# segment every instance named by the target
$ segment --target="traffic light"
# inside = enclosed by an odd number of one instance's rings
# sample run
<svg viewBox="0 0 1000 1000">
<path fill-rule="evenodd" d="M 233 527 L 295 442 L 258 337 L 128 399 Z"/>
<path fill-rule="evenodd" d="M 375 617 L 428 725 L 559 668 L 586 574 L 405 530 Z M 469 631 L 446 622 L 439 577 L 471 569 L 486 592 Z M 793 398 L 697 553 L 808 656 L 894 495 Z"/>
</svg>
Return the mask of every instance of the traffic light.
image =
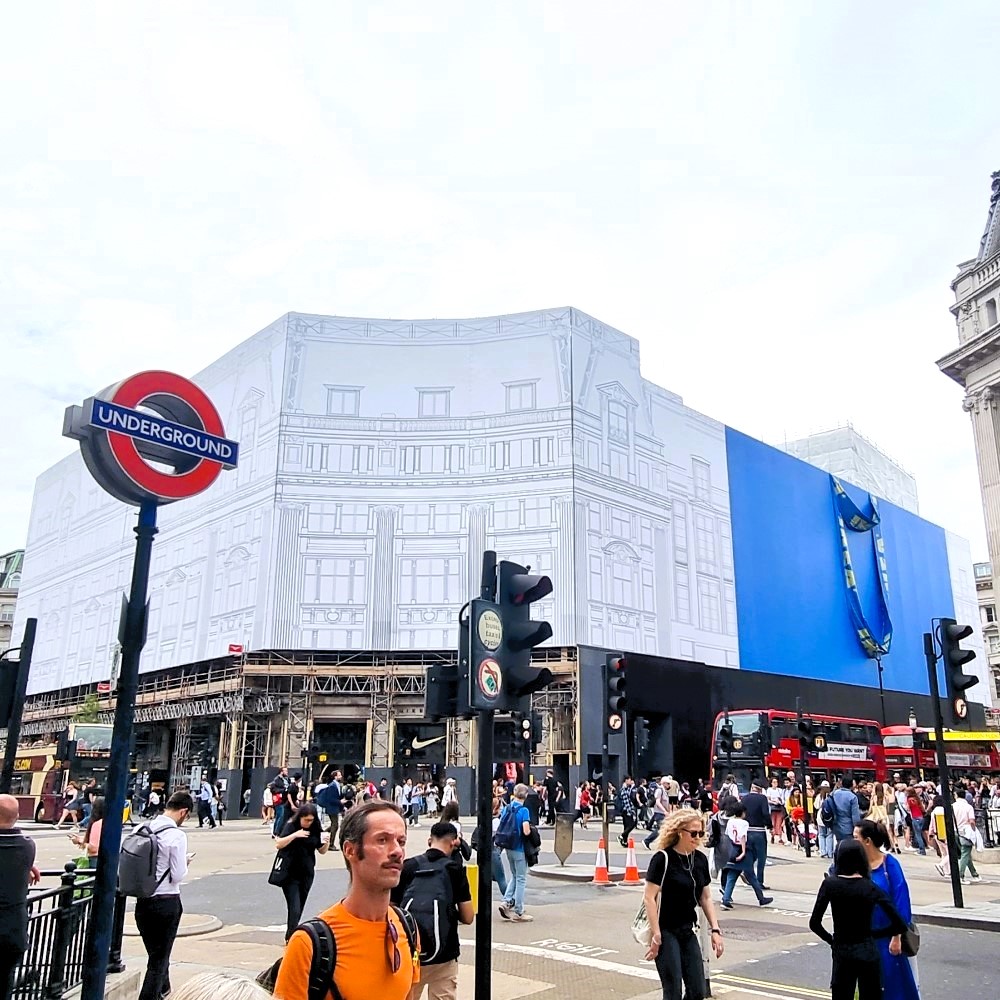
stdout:
<svg viewBox="0 0 1000 1000">
<path fill-rule="evenodd" d="M 637 761 L 645 757 L 649 750 L 650 744 L 650 735 L 647 721 L 641 717 L 634 720 L 634 753 Z"/>
<path fill-rule="evenodd" d="M 803 717 L 800 712 L 798 719 L 797 728 L 800 744 L 804 747 L 811 748 L 814 735 L 814 727 L 811 719 Z"/>
<path fill-rule="evenodd" d="M 973 634 L 973 627 L 969 625 L 960 625 L 952 618 L 942 618 L 940 634 L 942 657 L 944 664 L 948 696 L 953 720 L 962 723 L 968 715 L 968 707 L 965 695 L 966 690 L 978 683 L 978 677 L 964 672 L 963 667 L 977 656 L 974 650 L 961 648 L 960 642 Z"/>
<path fill-rule="evenodd" d="M 19 665 L 18 661 L 0 660 L 0 728 L 7 728 L 15 702 Z"/>
<path fill-rule="evenodd" d="M 424 718 L 432 722 L 467 714 L 467 705 L 459 705 L 459 662 L 431 664 L 426 668 L 425 681 Z M 460 638 L 463 632 L 467 640 L 467 621 L 464 628 L 460 628 Z"/>
<path fill-rule="evenodd" d="M 530 735 L 532 746 L 535 753 L 540 752 L 543 741 L 543 722 L 541 714 L 533 711 L 530 718 Z"/>
<path fill-rule="evenodd" d="M 730 756 L 734 748 L 734 727 L 727 714 L 723 723 L 720 727 L 718 741 L 719 748 L 721 752 Z"/>
<path fill-rule="evenodd" d="M 525 746 L 529 746 L 532 735 L 532 725 L 531 718 L 527 716 L 520 719 L 520 726 L 519 735 L 522 742 Z"/>
<path fill-rule="evenodd" d="M 494 709 L 526 714 L 530 712 L 530 695 L 551 683 L 554 677 L 550 669 L 531 666 L 531 650 L 553 637 L 552 627 L 548 622 L 532 620 L 530 613 L 530 605 L 551 594 L 553 587 L 548 576 L 529 574 L 529 568 L 504 560 L 498 566 L 498 608 L 501 628 L 500 643 L 495 651 L 502 679 Z M 474 672 L 483 669 L 472 664 Z M 477 687 L 476 682 L 471 682 L 470 687 Z M 474 600 L 473 605 L 484 602 Z"/>
<path fill-rule="evenodd" d="M 621 730 L 623 723 L 622 714 L 627 706 L 626 681 L 626 662 L 623 656 L 616 654 L 607 654 L 604 666 L 603 679 L 606 702 L 605 727 L 607 732 L 616 732 Z"/>
</svg>

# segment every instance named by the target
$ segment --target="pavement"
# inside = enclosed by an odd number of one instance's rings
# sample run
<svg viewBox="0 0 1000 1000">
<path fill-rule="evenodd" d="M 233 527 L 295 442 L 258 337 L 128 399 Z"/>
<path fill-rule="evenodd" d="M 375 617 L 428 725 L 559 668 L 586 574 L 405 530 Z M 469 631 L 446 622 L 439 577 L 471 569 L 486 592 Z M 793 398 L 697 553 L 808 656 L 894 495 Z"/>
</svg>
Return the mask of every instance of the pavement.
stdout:
<svg viewBox="0 0 1000 1000">
<path fill-rule="evenodd" d="M 491 962 L 494 1000 L 518 997 L 659 1000 L 661 992 L 656 971 L 632 941 L 629 927 L 642 895 L 642 886 L 595 887 L 588 881 L 566 881 L 530 875 L 526 900 L 536 922 L 518 925 L 500 920 L 494 908 Z M 243 820 L 214 831 L 185 827 L 195 859 L 183 891 L 185 910 L 181 934 L 174 948 L 172 980 L 176 986 L 200 971 L 227 969 L 253 976 L 282 953 L 285 907 L 280 891 L 265 884 L 273 856 L 273 841 L 259 822 Z M 738 1000 L 829 996 L 829 954 L 806 926 L 816 891 L 829 862 L 777 845 L 771 850 L 766 879 L 776 902 L 760 909 L 748 888 L 737 888 L 734 911 L 718 913 L 727 948 L 722 958 L 711 962 L 712 995 Z M 992 958 L 996 939 L 984 938 L 983 930 L 1000 930 L 1000 864 L 980 864 L 983 883 L 965 887 L 965 911 L 951 907 L 951 885 L 935 873 L 932 859 L 900 855 L 923 932 L 920 965 L 924 997 L 941 997 L 975 982 L 978 994 L 1000 996 L 1000 969 Z M 342 857 L 332 851 L 322 858 L 304 916 L 310 916 L 341 898 L 348 884 Z M 64 833 L 28 824 L 27 831 L 36 838 L 41 867 L 55 869 L 75 855 Z M 472 1000 L 475 927 L 463 927 L 459 993 L 461 1000 Z M 574 852 L 568 862 L 584 875 L 596 857 L 598 830 L 576 830 Z M 126 934 L 123 953 L 130 970 L 143 967 L 146 959 L 139 938 Z M 551 870 L 562 868 L 552 853 L 552 831 L 543 828 L 542 864 Z M 424 850 L 427 822 L 410 832 L 409 854 Z M 610 865 L 622 869 L 626 858 L 612 836 Z M 637 843 L 638 870 L 643 874 L 650 853 Z"/>
</svg>

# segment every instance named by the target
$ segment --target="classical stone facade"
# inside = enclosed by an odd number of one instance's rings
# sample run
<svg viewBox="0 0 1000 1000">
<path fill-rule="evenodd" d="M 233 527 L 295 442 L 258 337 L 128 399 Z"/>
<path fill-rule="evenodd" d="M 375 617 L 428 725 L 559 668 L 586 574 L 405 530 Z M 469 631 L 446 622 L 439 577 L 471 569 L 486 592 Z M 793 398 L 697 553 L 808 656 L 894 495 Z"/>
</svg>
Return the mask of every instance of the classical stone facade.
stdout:
<svg viewBox="0 0 1000 1000">
<path fill-rule="evenodd" d="M 974 434 L 991 564 L 1000 566 L 1000 404 L 1000 238 L 1000 170 L 992 174 L 992 188 L 986 224 L 977 255 L 959 265 L 959 272 L 952 284 L 956 302 L 951 308 L 957 324 L 959 347 L 938 361 L 941 370 L 966 389 L 963 407 L 970 415 Z"/>
<path fill-rule="evenodd" d="M 15 607 L 20 581 L 24 550 L 16 550 L 0 556 L 0 653 L 12 646 L 12 635 Z"/>
</svg>

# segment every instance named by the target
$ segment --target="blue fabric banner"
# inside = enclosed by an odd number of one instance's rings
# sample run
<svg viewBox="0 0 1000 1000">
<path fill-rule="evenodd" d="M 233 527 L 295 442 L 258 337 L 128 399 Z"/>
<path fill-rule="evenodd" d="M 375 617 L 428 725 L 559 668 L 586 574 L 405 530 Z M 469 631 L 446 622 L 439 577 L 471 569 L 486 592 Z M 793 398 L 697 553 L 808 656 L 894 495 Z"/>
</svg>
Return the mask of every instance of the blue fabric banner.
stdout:
<svg viewBox="0 0 1000 1000">
<path fill-rule="evenodd" d="M 892 638 L 892 625 L 888 609 L 889 581 L 884 542 L 881 530 L 877 498 L 870 494 L 871 514 L 864 514 L 849 496 L 837 478 L 830 475 L 843 556 L 843 565 L 849 612 L 860 643 L 867 657 L 878 660 L 889 652 Z M 881 619 L 877 630 L 872 628 L 864 612 L 854 572 L 848 541 L 847 529 L 859 533 L 870 532 L 878 570 Z"/>
</svg>

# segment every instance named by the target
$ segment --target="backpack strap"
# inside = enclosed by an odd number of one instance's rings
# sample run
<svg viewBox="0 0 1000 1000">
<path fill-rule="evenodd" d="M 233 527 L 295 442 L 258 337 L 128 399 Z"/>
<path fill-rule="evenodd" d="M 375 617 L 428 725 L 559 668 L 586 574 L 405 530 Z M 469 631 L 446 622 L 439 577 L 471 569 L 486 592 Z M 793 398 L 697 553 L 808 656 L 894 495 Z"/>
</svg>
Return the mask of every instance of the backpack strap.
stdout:
<svg viewBox="0 0 1000 1000">
<path fill-rule="evenodd" d="M 307 1000 L 325 1000 L 327 993 L 331 993 L 335 1000 L 344 1000 L 333 978 L 336 965 L 337 950 L 336 941 L 332 931 L 328 924 L 320 918 L 314 918 L 299 925 L 298 929 L 307 932 L 312 944 L 312 959 L 310 964 Z"/>
<path fill-rule="evenodd" d="M 419 960 L 419 949 L 417 925 L 414 917 L 410 912 L 399 907 L 391 903 L 391 907 L 403 926 L 414 967 L 416 967 Z"/>
</svg>

